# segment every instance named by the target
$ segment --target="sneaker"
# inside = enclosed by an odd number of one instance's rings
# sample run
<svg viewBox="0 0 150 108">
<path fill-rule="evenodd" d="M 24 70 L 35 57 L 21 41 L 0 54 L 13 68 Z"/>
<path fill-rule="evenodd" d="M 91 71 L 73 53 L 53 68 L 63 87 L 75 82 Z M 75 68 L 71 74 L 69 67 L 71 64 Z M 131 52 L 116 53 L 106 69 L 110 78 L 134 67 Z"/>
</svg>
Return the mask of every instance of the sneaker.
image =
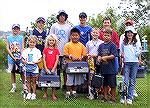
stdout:
<svg viewBox="0 0 150 108">
<path fill-rule="evenodd" d="M 131 104 L 130 105 L 132 104 L 132 100 L 131 99 L 127 99 L 127 104 Z"/>
<path fill-rule="evenodd" d="M 27 100 L 31 99 L 31 93 L 28 93 L 26 97 L 26 99 L 29 99 Z"/>
<path fill-rule="evenodd" d="M 93 100 L 94 98 L 94 96 L 93 95 L 89 95 L 88 94 L 87 99 Z"/>
<path fill-rule="evenodd" d="M 77 93 L 74 93 L 72 94 L 73 98 L 77 98 L 78 94 L 77 96 Z"/>
<path fill-rule="evenodd" d="M 31 98 L 31 100 L 35 100 L 36 98 L 36 94 L 32 93 Z"/>
<path fill-rule="evenodd" d="M 16 88 L 13 87 L 10 91 L 12 93 L 16 92 Z"/>
<path fill-rule="evenodd" d="M 69 99 L 70 97 L 70 93 L 66 93 L 65 95 L 65 99 Z"/>
<path fill-rule="evenodd" d="M 125 102 L 124 98 L 123 100 L 122 98 L 120 101 L 121 104 L 124 104 Z"/>
<path fill-rule="evenodd" d="M 138 97 L 138 95 L 135 89 L 133 92 L 133 96 L 136 97 Z"/>
</svg>

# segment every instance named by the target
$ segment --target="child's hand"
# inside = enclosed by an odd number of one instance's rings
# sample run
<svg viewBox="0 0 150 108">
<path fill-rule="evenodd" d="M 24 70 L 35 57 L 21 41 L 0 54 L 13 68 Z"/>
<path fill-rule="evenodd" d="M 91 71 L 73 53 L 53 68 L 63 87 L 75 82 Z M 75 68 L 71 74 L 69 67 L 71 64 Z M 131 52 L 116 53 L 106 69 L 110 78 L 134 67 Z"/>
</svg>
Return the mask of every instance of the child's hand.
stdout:
<svg viewBox="0 0 150 108">
<path fill-rule="evenodd" d="M 97 61 L 100 62 L 101 62 L 102 58 L 101 56 L 98 56 Z"/>
<path fill-rule="evenodd" d="M 55 69 L 52 69 L 51 72 L 53 75 L 55 73 Z"/>
<path fill-rule="evenodd" d="M 107 62 L 107 58 L 108 57 L 105 56 L 101 57 L 102 61 Z"/>
<path fill-rule="evenodd" d="M 121 53 L 121 57 L 124 58 L 124 53 Z"/>
<path fill-rule="evenodd" d="M 49 69 L 45 69 L 46 73 L 45 71 L 45 74 L 49 74 Z"/>
</svg>

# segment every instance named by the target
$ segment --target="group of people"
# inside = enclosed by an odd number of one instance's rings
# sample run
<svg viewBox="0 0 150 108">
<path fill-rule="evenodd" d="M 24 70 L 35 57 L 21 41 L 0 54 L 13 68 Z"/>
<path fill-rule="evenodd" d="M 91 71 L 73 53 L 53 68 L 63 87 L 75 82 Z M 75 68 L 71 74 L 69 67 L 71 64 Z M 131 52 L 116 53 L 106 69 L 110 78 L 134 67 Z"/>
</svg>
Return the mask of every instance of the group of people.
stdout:
<svg viewBox="0 0 150 108">
<path fill-rule="evenodd" d="M 111 19 L 107 17 L 103 19 L 103 27 L 100 31 L 99 28 L 92 28 L 86 24 L 87 17 L 86 13 L 82 12 L 79 14 L 79 18 L 80 24 L 76 26 L 72 27 L 68 24 L 66 22 L 68 15 L 64 10 L 58 11 L 57 19 L 58 21 L 51 26 L 50 32 L 47 36 L 47 32 L 43 28 L 46 21 L 43 17 L 39 17 L 36 21 L 37 26 L 32 32 L 28 38 L 28 48 L 24 48 L 24 38 L 19 34 L 20 30 L 20 25 L 15 23 L 12 27 L 12 33 L 7 38 L 8 64 L 8 70 L 11 71 L 11 76 L 12 88 L 10 92 L 16 92 L 16 77 L 15 73 L 18 71 L 20 73 L 22 80 L 22 88 L 25 89 L 27 88 L 28 93 L 25 99 L 29 99 L 33 100 L 36 99 L 36 83 L 39 73 L 58 75 L 60 76 L 61 70 L 63 73 L 63 87 L 66 91 L 65 96 L 67 99 L 71 97 L 77 97 L 77 85 L 81 85 L 85 79 L 85 75 L 81 74 L 66 74 L 65 69 L 62 69 L 63 62 L 64 58 L 69 62 L 80 61 L 86 61 L 89 63 L 90 81 L 92 80 L 92 76 L 96 73 L 100 73 L 104 77 L 104 81 L 102 89 L 103 89 L 103 96 L 102 100 L 107 101 L 116 102 L 116 78 L 117 72 L 115 62 L 115 58 L 118 57 L 123 66 L 124 83 L 127 85 L 128 89 L 127 103 L 131 105 L 134 98 L 133 94 L 135 89 L 136 75 L 140 58 L 140 51 L 141 47 L 139 37 L 137 39 L 137 34 L 134 29 L 132 20 L 127 20 L 125 23 L 125 32 L 120 38 L 120 44 L 119 39 L 117 32 L 111 27 Z M 53 101 L 57 100 L 56 92 L 56 88 L 52 88 L 52 93 L 51 97 Z M 44 88 L 44 93 L 43 98 L 46 99 L 48 98 L 47 88 Z M 120 102 L 125 104 L 125 99 L 122 93 Z M 89 87 L 90 87 L 90 82 L 88 83 Z M 110 94 L 107 93 L 110 91 Z M 26 83 L 25 78 L 27 81 Z"/>
</svg>

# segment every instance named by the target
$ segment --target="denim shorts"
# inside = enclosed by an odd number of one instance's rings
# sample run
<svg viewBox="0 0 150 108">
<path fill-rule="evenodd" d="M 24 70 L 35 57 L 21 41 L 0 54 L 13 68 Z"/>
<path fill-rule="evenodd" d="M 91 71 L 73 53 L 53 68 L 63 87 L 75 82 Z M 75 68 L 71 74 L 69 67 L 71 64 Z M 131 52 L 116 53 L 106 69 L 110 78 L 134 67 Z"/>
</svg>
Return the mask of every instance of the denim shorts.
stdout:
<svg viewBox="0 0 150 108">
<path fill-rule="evenodd" d="M 112 88 L 115 88 L 117 84 L 116 83 L 116 75 L 114 74 L 103 74 L 102 76 L 104 77 L 104 81 L 103 86 L 108 86 Z"/>
<path fill-rule="evenodd" d="M 38 73 L 26 72 L 26 77 L 34 77 L 38 75 Z"/>
</svg>

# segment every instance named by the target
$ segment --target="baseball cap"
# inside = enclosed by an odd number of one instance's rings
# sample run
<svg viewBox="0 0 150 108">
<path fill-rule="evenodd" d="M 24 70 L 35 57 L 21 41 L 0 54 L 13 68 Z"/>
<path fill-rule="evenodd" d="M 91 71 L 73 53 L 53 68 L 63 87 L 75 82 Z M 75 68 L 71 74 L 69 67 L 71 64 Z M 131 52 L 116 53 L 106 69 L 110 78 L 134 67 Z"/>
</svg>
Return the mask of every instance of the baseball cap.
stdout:
<svg viewBox="0 0 150 108">
<path fill-rule="evenodd" d="M 132 33 L 136 34 L 137 33 L 134 28 L 133 26 L 128 26 L 125 28 L 125 32 L 131 31 Z"/>
<path fill-rule="evenodd" d="M 125 21 L 125 25 L 127 25 L 127 23 L 131 23 L 129 24 L 133 25 L 133 20 L 129 19 Z"/>
<path fill-rule="evenodd" d="M 42 21 L 44 24 L 46 22 L 44 18 L 43 17 L 39 17 L 36 21 L 37 22 Z"/>
<path fill-rule="evenodd" d="M 58 15 L 65 14 L 66 16 L 66 12 L 64 10 L 60 10 L 58 13 Z"/>
<path fill-rule="evenodd" d="M 79 15 L 79 18 L 87 18 L 87 16 L 85 12 L 81 12 Z"/>
<path fill-rule="evenodd" d="M 58 13 L 57 18 L 59 21 L 59 16 L 64 15 L 65 17 L 65 22 L 67 20 L 68 16 L 68 15 L 64 10 L 60 10 Z"/>
<path fill-rule="evenodd" d="M 13 24 L 12 29 L 15 29 L 13 28 L 18 27 L 20 30 L 20 25 L 18 24 Z"/>
</svg>

